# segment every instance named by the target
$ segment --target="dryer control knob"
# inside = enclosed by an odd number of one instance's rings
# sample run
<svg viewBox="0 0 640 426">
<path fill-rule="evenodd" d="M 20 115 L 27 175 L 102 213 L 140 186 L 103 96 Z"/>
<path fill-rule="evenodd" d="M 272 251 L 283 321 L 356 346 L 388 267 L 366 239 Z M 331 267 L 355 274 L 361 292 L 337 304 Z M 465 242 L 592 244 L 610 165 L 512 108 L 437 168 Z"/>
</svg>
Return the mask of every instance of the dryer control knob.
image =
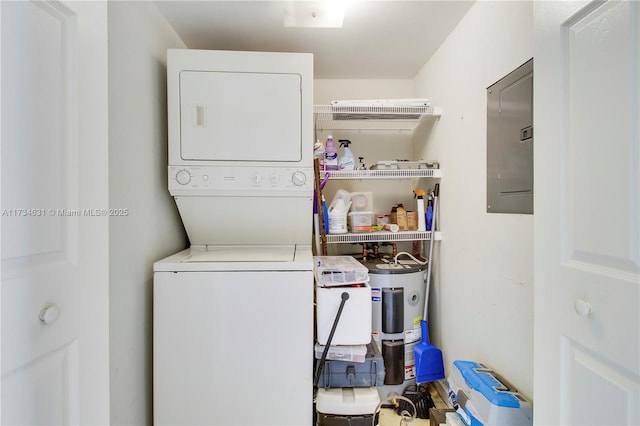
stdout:
<svg viewBox="0 0 640 426">
<path fill-rule="evenodd" d="M 258 184 L 262 181 L 263 177 L 258 173 L 254 173 L 251 177 L 251 180 L 253 184 Z"/>
<path fill-rule="evenodd" d="M 182 185 L 187 185 L 191 180 L 191 175 L 186 169 L 182 169 L 177 172 L 175 177 L 177 182 Z"/>
<path fill-rule="evenodd" d="M 303 186 L 306 182 L 306 176 L 303 172 L 299 171 L 295 171 L 292 175 L 291 179 L 294 185 L 299 186 Z"/>
</svg>

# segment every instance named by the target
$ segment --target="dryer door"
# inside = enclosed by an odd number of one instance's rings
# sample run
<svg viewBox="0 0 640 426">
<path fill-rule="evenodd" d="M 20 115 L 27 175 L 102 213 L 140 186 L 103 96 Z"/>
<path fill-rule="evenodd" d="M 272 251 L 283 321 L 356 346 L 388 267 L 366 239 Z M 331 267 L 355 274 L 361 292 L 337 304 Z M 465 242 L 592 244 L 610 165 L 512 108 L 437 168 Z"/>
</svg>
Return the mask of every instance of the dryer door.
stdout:
<svg viewBox="0 0 640 426">
<path fill-rule="evenodd" d="M 302 156 L 301 111 L 301 76 L 297 74 L 236 72 L 192 71 L 181 71 L 180 76 L 180 99 L 181 131 L 180 155 L 183 160 L 206 161 L 230 161 L 299 162 Z"/>
</svg>

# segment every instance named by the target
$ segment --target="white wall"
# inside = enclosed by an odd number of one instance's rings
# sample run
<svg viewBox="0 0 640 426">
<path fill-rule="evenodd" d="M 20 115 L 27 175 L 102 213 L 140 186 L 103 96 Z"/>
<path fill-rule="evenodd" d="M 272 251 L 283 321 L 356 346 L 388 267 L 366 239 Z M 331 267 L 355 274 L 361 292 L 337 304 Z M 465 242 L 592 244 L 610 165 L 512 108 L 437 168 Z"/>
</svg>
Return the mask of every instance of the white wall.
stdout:
<svg viewBox="0 0 640 426">
<path fill-rule="evenodd" d="M 129 208 L 129 217 L 113 217 L 110 221 L 110 297 L 111 425 L 141 425 L 152 424 L 152 266 L 154 261 L 186 247 L 187 240 L 174 203 L 167 190 L 166 69 L 165 64 L 166 48 L 185 46 L 151 2 L 109 2 L 108 16 L 109 32 L 109 134 L 110 208 Z"/>
<path fill-rule="evenodd" d="M 441 181 L 440 218 L 444 240 L 440 246 L 438 268 L 432 289 L 429 314 L 432 340 L 442 349 L 447 367 L 456 359 L 467 359 L 487 363 L 530 398 L 533 394 L 533 258 L 532 249 L 533 217 L 529 215 L 486 214 L 486 88 L 533 56 L 533 26 L 532 3 L 525 1 L 503 2 L 478 1 L 434 55 L 414 78 L 415 96 L 431 98 L 432 104 L 444 107 L 444 114 L 434 125 L 424 126 L 415 134 L 416 155 L 440 161 L 444 176 Z"/>
<path fill-rule="evenodd" d="M 432 338 L 443 350 L 447 363 L 460 357 L 486 362 L 507 377 L 527 395 L 532 396 L 532 216 L 487 214 L 485 204 L 486 122 L 485 88 L 532 56 L 532 15 L 530 2 L 478 2 L 414 80 L 316 80 L 314 103 L 326 103 L 333 99 L 428 97 L 436 104 L 444 107 L 445 115 L 433 125 L 423 126 L 416 135 L 416 158 L 439 159 L 445 172 L 441 187 L 441 228 L 444 233 L 432 296 Z M 110 226 L 111 424 L 151 424 L 152 399 L 152 262 L 188 245 L 179 217 L 166 188 L 166 112 L 165 49 L 185 45 L 149 2 L 109 2 L 110 165 L 110 206 L 130 209 L 128 218 L 111 218 Z M 353 154 L 358 155 L 358 149 L 370 162 L 388 153 L 378 147 L 387 147 L 398 156 L 410 156 L 414 148 L 404 134 L 394 138 L 396 145 L 366 134 L 360 134 Z"/>
<path fill-rule="evenodd" d="M 388 98 L 411 97 L 413 90 L 413 81 L 409 79 L 363 79 L 359 80 L 347 79 L 316 79 L 314 82 L 314 104 L 328 104 L 333 100 L 356 99 L 383 99 Z"/>
</svg>

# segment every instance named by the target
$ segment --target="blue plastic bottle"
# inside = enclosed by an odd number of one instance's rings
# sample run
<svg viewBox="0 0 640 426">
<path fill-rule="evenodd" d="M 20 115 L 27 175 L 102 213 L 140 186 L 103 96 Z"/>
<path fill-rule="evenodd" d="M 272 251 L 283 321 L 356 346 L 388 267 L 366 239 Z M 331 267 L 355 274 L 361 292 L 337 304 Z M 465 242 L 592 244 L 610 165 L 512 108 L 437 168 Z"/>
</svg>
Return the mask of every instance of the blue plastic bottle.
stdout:
<svg viewBox="0 0 640 426">
<path fill-rule="evenodd" d="M 327 138 L 325 146 L 325 160 L 324 162 L 325 170 L 338 170 L 338 151 L 334 143 L 333 137 L 330 134 Z"/>
<path fill-rule="evenodd" d="M 433 218 L 433 200 L 431 196 L 430 195 L 427 203 L 426 220 L 426 229 L 427 231 L 431 231 Z"/>
</svg>

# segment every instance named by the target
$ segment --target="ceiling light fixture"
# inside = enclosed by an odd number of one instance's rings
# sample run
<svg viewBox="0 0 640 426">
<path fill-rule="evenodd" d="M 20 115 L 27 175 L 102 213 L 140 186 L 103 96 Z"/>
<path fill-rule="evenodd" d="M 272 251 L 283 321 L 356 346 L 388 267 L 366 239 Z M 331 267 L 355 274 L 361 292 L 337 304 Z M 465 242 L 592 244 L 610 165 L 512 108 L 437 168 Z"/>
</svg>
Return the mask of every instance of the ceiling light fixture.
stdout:
<svg viewBox="0 0 640 426">
<path fill-rule="evenodd" d="M 284 2 L 283 10 L 284 14 L 284 27 L 290 27 L 323 28 L 341 28 L 343 25 L 344 14 L 346 6 L 346 0 L 324 0 L 322 1 L 288 1 Z"/>
</svg>

